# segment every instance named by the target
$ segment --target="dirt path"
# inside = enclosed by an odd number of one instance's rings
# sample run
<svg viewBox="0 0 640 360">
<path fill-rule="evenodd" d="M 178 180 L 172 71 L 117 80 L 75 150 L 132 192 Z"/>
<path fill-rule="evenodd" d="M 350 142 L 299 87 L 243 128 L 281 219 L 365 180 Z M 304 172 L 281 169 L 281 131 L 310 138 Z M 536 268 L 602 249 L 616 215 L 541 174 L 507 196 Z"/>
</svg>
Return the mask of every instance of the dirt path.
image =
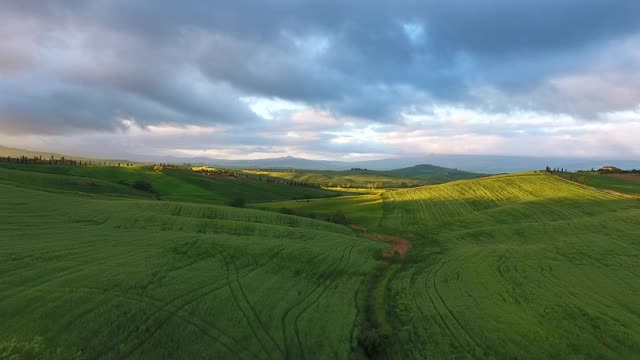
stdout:
<svg viewBox="0 0 640 360">
<path fill-rule="evenodd" d="M 351 224 L 350 227 L 354 229 L 363 233 L 365 237 L 373 240 L 389 242 L 391 243 L 391 246 L 385 249 L 383 255 L 386 257 L 391 257 L 397 253 L 402 257 L 406 255 L 408 251 L 412 248 L 412 242 L 405 237 L 413 237 L 413 234 L 409 234 L 404 237 L 396 236 L 391 236 L 375 233 L 369 233 L 365 227 L 354 224 Z"/>
</svg>

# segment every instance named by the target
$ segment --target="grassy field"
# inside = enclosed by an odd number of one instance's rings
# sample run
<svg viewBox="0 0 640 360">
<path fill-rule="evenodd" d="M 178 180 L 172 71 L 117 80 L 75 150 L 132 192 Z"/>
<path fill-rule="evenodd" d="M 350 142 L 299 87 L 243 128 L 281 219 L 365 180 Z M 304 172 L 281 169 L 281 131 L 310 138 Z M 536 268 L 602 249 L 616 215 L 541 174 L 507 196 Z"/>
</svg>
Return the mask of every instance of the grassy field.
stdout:
<svg viewBox="0 0 640 360">
<path fill-rule="evenodd" d="M 428 184 L 439 184 L 459 180 L 472 179 L 482 177 L 487 175 L 482 174 L 447 168 L 426 164 L 423 164 L 415 166 L 392 170 L 388 172 L 394 176 L 423 180 Z"/>
<path fill-rule="evenodd" d="M 145 167 L 77 167 L 26 165 L 20 169 L 0 166 L 0 333 L 0 358 L 18 354 L 26 358 L 163 358 L 365 358 L 544 359 L 563 358 L 633 359 L 640 351 L 640 240 L 640 202 L 544 173 L 520 173 L 404 189 L 387 190 L 319 199 L 287 200 L 314 189 L 323 197 L 337 192 L 256 181 L 254 187 L 237 180 L 205 177 L 189 171 L 166 169 L 159 173 Z M 393 236 L 413 242 L 407 256 L 381 257 L 387 242 L 367 240 L 365 236 L 380 240 Z M 221 203 L 238 194 L 253 197 L 252 210 L 196 203 Z M 327 222 L 338 211 L 370 232 L 363 235 L 347 227 Z M 149 200 L 150 195 L 128 185 L 137 179 L 151 182 L 162 200 Z"/>
<path fill-rule="evenodd" d="M 530 173 L 495 177 L 385 193 L 381 226 L 388 231 L 410 231 L 415 233 L 413 252 L 389 284 L 386 307 L 394 314 L 390 320 L 394 332 L 391 353 L 398 358 L 464 358 L 529 359 L 572 358 L 633 359 L 640 351 L 640 275 L 637 264 L 640 259 L 640 222 L 640 203 L 567 182 L 554 176 Z"/>
<path fill-rule="evenodd" d="M 158 197 L 164 200 L 222 204 L 236 198 L 242 198 L 248 203 L 339 196 L 340 192 L 321 189 L 270 183 L 256 180 L 242 180 L 218 177 L 206 177 L 186 169 L 178 169 L 166 168 L 159 172 L 154 171 L 152 166 L 71 166 L 9 163 L 0 162 L 0 182 L 50 191 L 72 191 L 98 195 L 138 197 L 145 198 Z M 131 186 L 137 181 L 144 181 L 151 185 L 156 194 L 136 190 Z"/>
<path fill-rule="evenodd" d="M 352 236 L 351 229 L 325 222 L 246 209 L 153 201 L 89 199 L 0 185 L 0 234 L 0 351 L 12 341 L 18 344 L 40 343 L 41 355 L 66 358 L 79 352 L 84 358 L 201 358 L 205 353 L 207 358 L 346 358 L 350 355 L 356 332 L 356 292 L 374 262 L 372 254 L 381 250 L 383 244 Z"/>
<path fill-rule="evenodd" d="M 382 199 L 380 191 L 369 194 L 345 196 L 335 198 L 300 200 L 276 202 L 253 205 L 256 208 L 266 210 L 281 212 L 290 212 L 301 216 L 312 217 L 320 219 L 325 219 L 339 211 L 345 214 L 348 223 L 362 226 L 373 229 L 377 226 L 381 219 L 382 213 Z"/>
<path fill-rule="evenodd" d="M 338 187 L 367 188 L 371 184 L 375 184 L 380 188 L 416 186 L 426 184 L 423 180 L 396 176 L 390 173 L 378 171 L 364 170 L 351 170 L 341 171 L 319 170 L 243 170 L 243 173 L 253 176 L 262 176 L 288 180 L 311 183 L 329 187 Z"/>
<path fill-rule="evenodd" d="M 429 165 L 420 165 L 412 167 L 388 171 L 358 170 L 334 171 L 304 170 L 244 170 L 245 174 L 267 176 L 281 179 L 299 181 L 331 187 L 338 186 L 360 188 L 366 188 L 373 184 L 378 188 L 393 188 L 410 187 L 422 185 L 443 183 L 456 180 L 476 178 L 484 175 Z"/>
<path fill-rule="evenodd" d="M 594 173 L 555 173 L 559 176 L 574 181 L 579 181 L 581 175 L 586 177 L 586 184 L 596 188 L 634 195 L 640 195 L 640 175 L 613 175 Z"/>
</svg>

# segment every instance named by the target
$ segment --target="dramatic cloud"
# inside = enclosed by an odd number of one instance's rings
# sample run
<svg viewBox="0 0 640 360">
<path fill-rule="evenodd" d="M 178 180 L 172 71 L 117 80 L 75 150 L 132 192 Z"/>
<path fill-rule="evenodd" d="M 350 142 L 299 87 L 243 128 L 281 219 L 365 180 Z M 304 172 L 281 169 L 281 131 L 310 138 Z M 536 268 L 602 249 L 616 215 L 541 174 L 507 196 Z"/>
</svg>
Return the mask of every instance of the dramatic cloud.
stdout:
<svg viewBox="0 0 640 360">
<path fill-rule="evenodd" d="M 320 158 L 362 158 L 424 152 L 457 153 L 502 153 L 631 157 L 640 155 L 633 137 L 640 127 L 640 3 L 636 1 L 576 0 L 509 1 L 505 0 L 454 1 L 242 1 L 228 2 L 196 1 L 52 0 L 47 2 L 23 0 L 0 3 L 0 141 L 16 146 L 47 146 L 79 152 L 94 151 L 81 140 L 91 138 L 106 154 L 204 154 L 237 157 L 287 154 Z M 546 149 L 533 152 L 525 144 Z"/>
</svg>

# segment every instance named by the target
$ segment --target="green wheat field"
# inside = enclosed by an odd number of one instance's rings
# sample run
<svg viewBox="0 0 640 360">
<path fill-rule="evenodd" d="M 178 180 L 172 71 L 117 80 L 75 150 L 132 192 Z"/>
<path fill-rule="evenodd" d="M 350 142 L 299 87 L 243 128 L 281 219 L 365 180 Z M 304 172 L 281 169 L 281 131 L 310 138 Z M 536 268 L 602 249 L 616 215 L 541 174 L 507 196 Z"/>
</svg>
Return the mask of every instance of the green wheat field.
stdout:
<svg viewBox="0 0 640 360">
<path fill-rule="evenodd" d="M 640 355 L 640 202 L 633 196 L 582 185 L 551 174 L 536 172 L 501 175 L 410 188 L 344 192 L 251 180 L 209 179 L 186 169 L 167 169 L 160 172 L 144 166 L 87 167 L 4 164 L 0 172 L 0 358 L 102 359 L 219 358 L 248 359 L 634 359 Z M 368 235 L 372 233 L 409 239 L 413 246 L 405 256 L 382 256 L 389 243 Z M 130 186 L 136 180 L 148 181 L 154 194 Z M 242 195 L 247 206 L 233 207 L 224 204 Z M 347 222 L 329 222 L 339 212 Z"/>
</svg>

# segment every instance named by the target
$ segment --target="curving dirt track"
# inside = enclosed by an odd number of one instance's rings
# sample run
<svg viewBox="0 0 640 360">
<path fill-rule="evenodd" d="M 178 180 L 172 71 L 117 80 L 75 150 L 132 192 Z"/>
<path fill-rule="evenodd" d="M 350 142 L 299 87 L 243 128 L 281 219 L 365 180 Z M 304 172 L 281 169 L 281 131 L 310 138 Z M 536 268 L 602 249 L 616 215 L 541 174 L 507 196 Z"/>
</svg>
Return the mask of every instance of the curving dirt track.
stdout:
<svg viewBox="0 0 640 360">
<path fill-rule="evenodd" d="M 404 237 L 396 236 L 392 236 L 375 233 L 369 233 L 365 227 L 354 224 L 348 225 L 355 230 L 359 231 L 363 233 L 365 237 L 373 240 L 390 242 L 391 246 L 385 249 L 383 255 L 386 257 L 391 257 L 397 253 L 402 257 L 406 255 L 408 251 L 412 248 L 412 244 L 410 240 L 409 240 Z M 405 237 L 412 237 L 411 233 Z"/>
</svg>

